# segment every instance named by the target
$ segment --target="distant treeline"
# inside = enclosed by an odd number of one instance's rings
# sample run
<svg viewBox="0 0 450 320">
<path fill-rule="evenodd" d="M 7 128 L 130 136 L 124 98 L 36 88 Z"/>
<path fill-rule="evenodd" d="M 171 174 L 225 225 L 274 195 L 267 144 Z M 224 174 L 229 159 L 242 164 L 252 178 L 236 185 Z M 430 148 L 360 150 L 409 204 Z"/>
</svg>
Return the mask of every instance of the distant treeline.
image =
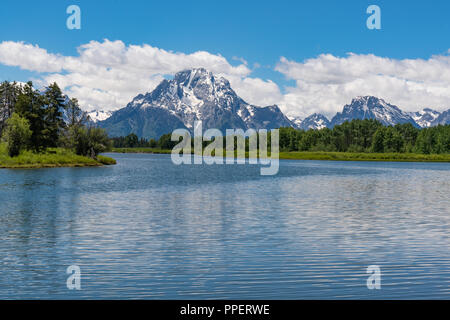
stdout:
<svg viewBox="0 0 450 320">
<path fill-rule="evenodd" d="M 450 125 L 419 129 L 410 124 L 401 124 L 387 127 L 375 120 L 353 120 L 336 126 L 332 129 L 326 128 L 318 130 L 298 130 L 291 128 L 280 128 L 280 151 L 313 151 L 336 152 L 363 152 L 386 153 L 404 153 L 435 154 L 450 153 Z M 124 137 L 113 138 L 113 145 L 117 148 L 126 148 L 141 147 L 165 149 L 172 149 L 178 142 L 171 142 L 171 134 L 162 135 L 159 140 L 153 140 L 139 139 L 134 133 Z"/>
<path fill-rule="evenodd" d="M 288 128 L 280 128 L 280 149 L 283 151 L 317 151 L 340 152 L 363 152 L 386 153 L 406 153 L 435 154 L 450 153 L 450 125 L 419 129 L 409 123 L 405 124 L 398 124 L 394 126 L 385 126 L 375 120 L 353 120 L 334 127 L 333 129 L 325 128 L 318 130 L 311 130 L 305 131 Z"/>
</svg>

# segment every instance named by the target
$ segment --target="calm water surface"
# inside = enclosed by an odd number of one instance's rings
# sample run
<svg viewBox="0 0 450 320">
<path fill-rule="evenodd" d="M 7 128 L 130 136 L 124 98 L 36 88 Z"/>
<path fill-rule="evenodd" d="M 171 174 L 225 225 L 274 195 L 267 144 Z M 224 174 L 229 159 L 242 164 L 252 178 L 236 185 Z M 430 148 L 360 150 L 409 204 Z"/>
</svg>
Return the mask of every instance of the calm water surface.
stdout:
<svg viewBox="0 0 450 320">
<path fill-rule="evenodd" d="M 78 299 L 85 298 L 244 299 L 387 298 L 416 299 L 423 298 L 450 299 L 450 164 L 281 161 L 279 175 L 272 177 L 261 177 L 258 165 L 173 166 L 168 155 L 149 155 L 115 154 L 119 165 L 102 168 L 72 168 L 29 170 L 0 170 L 0 299 L 37 298 Z M 68 290 L 66 286 L 66 268 L 71 265 L 81 266 L 81 291 Z M 367 290 L 368 265 L 379 265 L 382 273 L 380 290 Z"/>
</svg>

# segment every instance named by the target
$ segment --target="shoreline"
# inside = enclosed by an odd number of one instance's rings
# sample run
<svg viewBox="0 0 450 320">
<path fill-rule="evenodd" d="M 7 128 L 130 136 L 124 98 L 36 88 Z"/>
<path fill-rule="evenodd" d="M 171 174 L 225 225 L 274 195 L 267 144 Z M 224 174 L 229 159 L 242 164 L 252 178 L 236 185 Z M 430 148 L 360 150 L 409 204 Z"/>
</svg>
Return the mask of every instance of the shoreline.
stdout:
<svg viewBox="0 0 450 320">
<path fill-rule="evenodd" d="M 450 154 L 433 154 L 427 155 L 423 154 L 403 153 L 359 153 L 337 152 L 303 152 L 296 151 L 292 152 L 280 152 L 279 160 L 310 160 L 333 161 L 355 161 L 378 162 L 431 162 L 446 163 L 450 162 Z M 152 148 L 114 148 L 108 153 L 153 154 L 171 154 L 171 150 Z M 248 158 L 248 151 L 246 154 Z"/>
<path fill-rule="evenodd" d="M 13 165 L 6 165 L 0 164 L 0 169 L 34 169 L 55 168 L 72 168 L 91 167 L 101 167 L 105 165 L 101 163 L 92 164 L 78 163 L 60 164 L 56 164 L 44 163 L 42 164 L 35 164 Z"/>
</svg>

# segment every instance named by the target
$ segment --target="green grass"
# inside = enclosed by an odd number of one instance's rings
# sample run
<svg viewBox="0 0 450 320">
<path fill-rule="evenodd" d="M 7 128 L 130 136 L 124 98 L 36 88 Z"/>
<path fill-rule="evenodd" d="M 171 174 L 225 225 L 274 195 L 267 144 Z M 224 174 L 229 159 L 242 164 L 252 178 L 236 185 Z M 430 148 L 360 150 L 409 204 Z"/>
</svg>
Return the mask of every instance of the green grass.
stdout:
<svg viewBox="0 0 450 320">
<path fill-rule="evenodd" d="M 280 159 L 301 160 L 314 160 L 349 161 L 376 161 L 409 162 L 450 162 L 450 154 L 434 154 L 430 155 L 406 153 L 359 153 L 337 152 L 280 152 Z"/>
<path fill-rule="evenodd" d="M 104 165 L 115 165 L 117 163 L 115 159 L 101 155 L 98 155 L 97 157 L 97 161 Z"/>
<path fill-rule="evenodd" d="M 150 148 L 144 148 L 138 147 L 140 148 L 112 148 L 112 152 L 115 153 L 140 153 L 159 154 L 169 154 L 173 151 L 171 150 L 166 149 Z"/>
<path fill-rule="evenodd" d="M 341 161 L 383 161 L 390 162 L 388 161 L 397 162 L 450 162 L 450 154 L 434 154 L 430 155 L 407 153 L 361 153 L 339 152 L 280 152 L 280 159 L 293 160 L 318 160 Z M 154 148 L 113 148 L 113 152 L 122 153 L 142 153 L 165 154 L 170 154 L 171 150 L 158 149 Z M 246 152 L 246 157 L 248 157 L 248 152 Z"/>
<path fill-rule="evenodd" d="M 115 160 L 104 156 L 98 156 L 97 160 L 87 157 L 76 155 L 70 150 L 59 148 L 50 149 L 44 153 L 36 153 L 29 151 L 23 151 L 18 157 L 11 157 L 7 154 L 6 145 L 4 144 L 0 144 L 0 168 L 42 168 L 65 167 L 77 167 L 100 166 L 104 165 L 115 164 Z"/>
</svg>

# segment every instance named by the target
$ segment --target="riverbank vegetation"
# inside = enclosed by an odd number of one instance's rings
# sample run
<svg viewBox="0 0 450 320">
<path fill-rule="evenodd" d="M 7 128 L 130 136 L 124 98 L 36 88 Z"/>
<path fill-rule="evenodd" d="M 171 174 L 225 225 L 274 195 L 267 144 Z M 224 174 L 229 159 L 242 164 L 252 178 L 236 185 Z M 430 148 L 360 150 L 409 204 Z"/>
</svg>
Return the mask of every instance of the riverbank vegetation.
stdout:
<svg viewBox="0 0 450 320">
<path fill-rule="evenodd" d="M 332 129 L 326 128 L 318 130 L 298 130 L 291 128 L 280 128 L 279 134 L 280 158 L 285 159 L 312 160 L 363 161 L 429 161 L 450 162 L 450 125 L 421 129 L 415 127 L 411 124 L 403 124 L 387 127 L 375 120 L 354 120 L 337 126 Z M 158 140 L 139 139 L 136 135 L 132 134 L 126 137 L 113 138 L 113 152 L 130 153 L 171 153 L 172 148 L 178 143 L 171 141 L 171 134 L 162 135 Z M 269 134 L 268 148 L 270 151 L 270 134 Z M 248 149 L 248 137 L 245 145 Z M 203 142 L 204 147 L 210 142 Z"/>
<path fill-rule="evenodd" d="M 76 99 L 70 99 L 63 94 L 56 83 L 52 84 L 41 91 L 34 89 L 31 81 L 24 85 L 20 85 L 16 83 L 3 82 L 0 86 L 0 133 L 1 137 L 0 156 L 0 167 L 29 167 L 92 166 L 116 163 L 113 159 L 101 156 L 98 154 L 110 150 L 111 142 L 104 130 L 90 125 L 88 115 L 80 109 Z"/>
<path fill-rule="evenodd" d="M 279 159 L 292 160 L 318 160 L 341 161 L 375 161 L 398 162 L 450 162 L 450 154 L 424 154 L 402 153 L 361 153 L 339 152 L 297 152 L 280 152 Z"/>
</svg>

